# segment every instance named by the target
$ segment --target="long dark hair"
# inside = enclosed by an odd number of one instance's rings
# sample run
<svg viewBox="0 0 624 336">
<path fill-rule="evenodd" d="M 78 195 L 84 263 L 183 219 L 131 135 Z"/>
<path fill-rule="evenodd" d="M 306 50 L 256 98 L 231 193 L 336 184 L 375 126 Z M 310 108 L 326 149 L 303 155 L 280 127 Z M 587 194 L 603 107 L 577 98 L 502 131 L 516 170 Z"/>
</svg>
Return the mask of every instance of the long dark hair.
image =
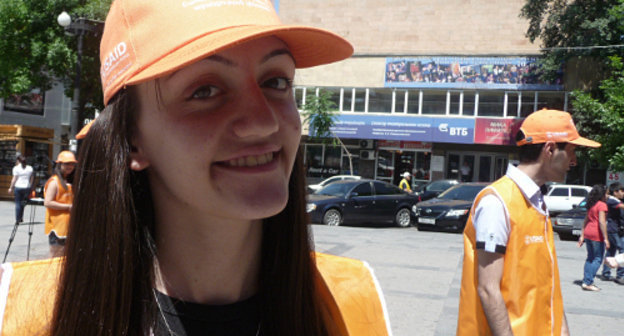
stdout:
<svg viewBox="0 0 624 336">
<path fill-rule="evenodd" d="M 598 184 L 593 186 L 587 197 L 586 206 L 588 210 L 592 208 L 598 201 L 602 200 L 605 196 L 606 191 L 606 187 L 604 185 Z"/>
<path fill-rule="evenodd" d="M 153 290 L 156 249 L 154 241 L 154 214 L 151 194 L 146 171 L 136 172 L 129 169 L 130 140 L 134 131 L 137 108 L 134 89 L 130 87 L 117 94 L 93 124 L 80 149 L 76 188 L 65 252 L 65 262 L 62 270 L 51 330 L 53 335 L 147 335 L 155 324 L 157 308 Z M 286 207 L 281 213 L 264 220 L 260 280 L 260 292 L 263 335 L 327 335 L 330 321 L 324 320 L 315 282 L 316 274 L 305 209 L 305 184 L 301 156 L 298 154 L 289 185 L 289 199 Z"/>
<path fill-rule="evenodd" d="M 55 163 L 52 176 L 56 176 L 58 179 L 61 187 L 66 191 L 68 189 L 67 184 L 69 183 L 73 183 L 73 179 L 76 171 L 75 169 L 69 174 L 66 176 L 63 175 L 61 170 L 60 167 L 62 163 Z"/>
<path fill-rule="evenodd" d="M 26 168 L 26 159 L 23 155 L 19 155 L 17 158 L 17 161 L 21 164 L 22 168 Z"/>
</svg>

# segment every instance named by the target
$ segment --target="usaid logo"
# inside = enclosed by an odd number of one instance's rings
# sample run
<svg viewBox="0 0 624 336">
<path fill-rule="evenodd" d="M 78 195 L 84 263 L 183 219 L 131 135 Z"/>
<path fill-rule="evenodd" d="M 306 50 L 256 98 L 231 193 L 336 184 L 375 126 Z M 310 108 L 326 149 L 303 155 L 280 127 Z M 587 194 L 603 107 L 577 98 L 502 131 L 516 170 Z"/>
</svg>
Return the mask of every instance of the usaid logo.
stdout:
<svg viewBox="0 0 624 336">
<path fill-rule="evenodd" d="M 127 50 L 127 46 L 125 42 L 121 42 L 115 46 L 111 52 L 107 55 L 102 64 L 103 73 L 107 73 L 118 61 L 126 55 Z"/>
<path fill-rule="evenodd" d="M 529 235 L 526 235 L 525 238 L 525 245 L 527 245 L 539 243 L 543 243 L 544 241 L 544 236 L 537 235 L 533 236 Z"/>
</svg>

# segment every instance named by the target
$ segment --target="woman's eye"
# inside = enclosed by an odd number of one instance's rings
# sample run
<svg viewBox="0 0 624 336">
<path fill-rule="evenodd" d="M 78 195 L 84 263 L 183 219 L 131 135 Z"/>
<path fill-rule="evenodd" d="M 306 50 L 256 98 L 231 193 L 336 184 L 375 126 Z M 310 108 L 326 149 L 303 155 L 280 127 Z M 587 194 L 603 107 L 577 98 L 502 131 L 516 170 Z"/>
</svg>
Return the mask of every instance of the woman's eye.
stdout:
<svg viewBox="0 0 624 336">
<path fill-rule="evenodd" d="M 189 99 L 204 99 L 212 97 L 219 93 L 220 91 L 217 87 L 208 85 L 204 85 L 196 89 L 192 94 Z"/>
<path fill-rule="evenodd" d="M 292 80 L 282 77 L 275 77 L 265 81 L 263 86 L 266 87 L 279 90 L 284 90 L 289 89 L 292 85 Z"/>
</svg>

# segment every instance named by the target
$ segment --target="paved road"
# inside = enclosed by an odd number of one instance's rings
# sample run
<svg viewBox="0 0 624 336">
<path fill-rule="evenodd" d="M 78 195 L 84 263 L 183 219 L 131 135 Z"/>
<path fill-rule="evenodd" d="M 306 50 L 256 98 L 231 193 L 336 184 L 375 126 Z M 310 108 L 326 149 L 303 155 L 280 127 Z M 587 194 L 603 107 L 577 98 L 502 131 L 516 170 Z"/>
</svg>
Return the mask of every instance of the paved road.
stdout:
<svg viewBox="0 0 624 336">
<path fill-rule="evenodd" d="M 312 225 L 317 251 L 361 259 L 369 262 L 375 271 L 385 295 L 393 331 L 395 336 L 428 335 L 441 336 L 455 335 L 459 291 L 461 276 L 462 238 L 459 234 L 435 232 L 421 232 L 413 228 L 401 229 L 395 228 L 328 227 L 320 225 Z M 577 248 L 575 242 L 555 241 L 559 258 L 561 279 L 565 307 L 572 335 L 622 335 L 624 323 L 624 287 L 611 282 L 596 281 L 597 285 L 602 288 L 602 292 L 585 292 L 580 289 L 585 250 Z M 43 233 L 44 207 L 35 205 L 35 220 L 30 253 L 31 259 L 45 258 L 48 253 L 47 240 Z M 0 251 L 3 257 L 13 226 L 13 203 L 0 201 Z M 20 225 L 6 261 L 25 261 L 28 241 L 28 225 Z M 26 219 L 31 215 L 30 205 L 26 210 Z"/>
</svg>

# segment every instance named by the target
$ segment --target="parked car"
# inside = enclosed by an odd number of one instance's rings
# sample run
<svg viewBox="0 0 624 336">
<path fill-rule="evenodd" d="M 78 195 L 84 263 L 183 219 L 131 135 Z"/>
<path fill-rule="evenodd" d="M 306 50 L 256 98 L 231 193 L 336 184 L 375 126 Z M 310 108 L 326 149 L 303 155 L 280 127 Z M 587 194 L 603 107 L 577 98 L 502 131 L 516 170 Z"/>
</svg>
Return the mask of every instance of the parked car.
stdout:
<svg viewBox="0 0 624 336">
<path fill-rule="evenodd" d="M 316 191 L 331 183 L 339 181 L 348 180 L 358 180 L 362 178 L 360 176 L 352 175 L 335 175 L 324 180 L 317 184 L 308 185 L 308 192 L 311 193 Z"/>
<path fill-rule="evenodd" d="M 429 182 L 417 188 L 413 193 L 418 196 L 420 201 L 424 201 L 433 198 L 437 196 L 451 187 L 458 184 L 459 182 L 458 180 L 451 179 L 439 180 Z"/>
<path fill-rule="evenodd" d="M 460 183 L 450 188 L 434 198 L 419 203 L 412 208 L 416 218 L 417 228 L 420 230 L 439 229 L 450 230 L 456 232 L 462 232 L 466 224 L 472 204 L 476 196 L 489 183 Z"/>
<path fill-rule="evenodd" d="M 581 202 L 588 194 L 591 189 L 591 187 L 580 185 L 552 184 L 549 188 L 547 193 L 544 198 L 544 200 L 551 216 L 555 216 L 562 212 L 570 210 Z"/>
<path fill-rule="evenodd" d="M 366 179 L 342 181 L 332 183 L 308 196 L 307 210 L 312 223 L 321 223 L 334 226 L 346 224 L 380 223 L 382 222 L 393 223 L 400 227 L 409 227 L 412 222 L 411 208 L 417 201 L 417 197 L 404 191 L 396 186 L 385 182 Z"/>
<path fill-rule="evenodd" d="M 561 240 L 578 240 L 579 237 L 583 228 L 583 224 L 587 213 L 586 202 L 586 198 L 580 202 L 578 206 L 573 207 L 573 209 L 563 212 L 555 217 L 551 217 L 551 220 L 553 231 L 557 233 Z"/>
</svg>

